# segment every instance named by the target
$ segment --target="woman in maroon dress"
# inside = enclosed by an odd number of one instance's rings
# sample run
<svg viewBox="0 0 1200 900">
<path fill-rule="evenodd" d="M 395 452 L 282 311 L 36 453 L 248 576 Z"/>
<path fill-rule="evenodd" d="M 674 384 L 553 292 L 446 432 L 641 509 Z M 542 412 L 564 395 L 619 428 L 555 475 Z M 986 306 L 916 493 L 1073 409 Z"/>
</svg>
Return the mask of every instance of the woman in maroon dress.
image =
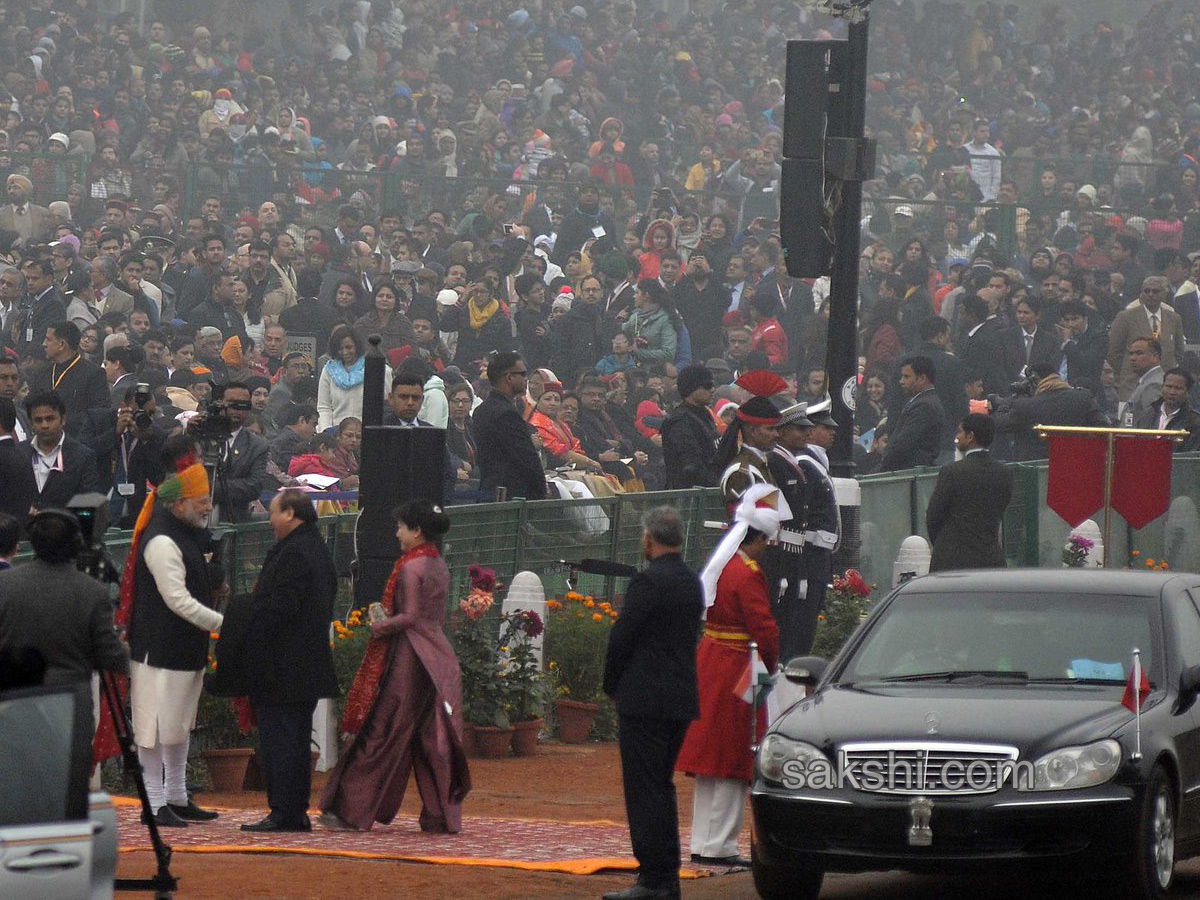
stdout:
<svg viewBox="0 0 1200 900">
<path fill-rule="evenodd" d="M 462 740 L 461 677 L 458 661 L 443 629 L 450 577 L 436 544 L 447 532 L 450 522 L 443 510 L 426 500 L 414 500 L 399 507 L 397 535 L 404 553 L 395 565 L 380 602 L 386 617 L 371 623 L 372 638 L 347 700 L 342 729 L 357 735 L 331 774 L 320 804 L 324 826 L 368 831 L 375 822 L 391 823 L 401 805 L 410 774 L 414 773 L 423 804 L 419 825 L 426 832 L 457 833 L 461 828 L 461 804 L 471 786 Z"/>
</svg>

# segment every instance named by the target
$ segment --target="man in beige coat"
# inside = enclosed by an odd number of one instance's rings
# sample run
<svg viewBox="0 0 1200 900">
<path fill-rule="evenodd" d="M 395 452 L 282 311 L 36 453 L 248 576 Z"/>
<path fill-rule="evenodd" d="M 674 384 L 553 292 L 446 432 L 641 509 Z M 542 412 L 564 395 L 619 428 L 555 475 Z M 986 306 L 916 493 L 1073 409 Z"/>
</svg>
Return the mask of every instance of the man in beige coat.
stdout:
<svg viewBox="0 0 1200 900">
<path fill-rule="evenodd" d="M 1165 370 L 1180 365 L 1184 352 L 1184 341 L 1182 320 L 1178 313 L 1164 302 L 1169 296 L 1170 287 L 1166 278 L 1159 276 L 1150 276 L 1144 280 L 1139 300 L 1119 312 L 1114 319 L 1109 331 L 1108 360 L 1114 371 L 1118 373 L 1118 393 L 1121 401 L 1128 400 L 1140 377 L 1130 368 L 1128 352 L 1133 341 L 1139 338 L 1155 338 L 1162 347 L 1161 364 Z"/>
</svg>

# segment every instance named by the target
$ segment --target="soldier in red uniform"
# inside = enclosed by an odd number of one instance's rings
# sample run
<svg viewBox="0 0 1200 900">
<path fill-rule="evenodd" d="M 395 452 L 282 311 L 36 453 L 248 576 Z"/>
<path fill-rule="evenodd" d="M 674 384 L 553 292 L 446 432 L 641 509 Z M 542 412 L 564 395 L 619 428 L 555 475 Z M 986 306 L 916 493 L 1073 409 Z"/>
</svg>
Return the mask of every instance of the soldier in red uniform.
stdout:
<svg viewBox="0 0 1200 900">
<path fill-rule="evenodd" d="M 748 487 L 737 509 L 733 523 L 702 573 L 708 616 L 696 659 L 700 688 L 700 718 L 690 726 L 675 769 L 695 777 L 691 848 L 691 861 L 709 865 L 746 865 L 738 852 L 738 838 L 743 824 L 745 795 L 753 776 L 751 704 L 739 687 L 746 679 L 751 662 L 749 644 L 754 641 L 768 673 L 776 670 L 780 636 L 770 608 L 767 583 L 759 562 L 769 540 L 775 537 L 782 521 L 792 517 L 780 490 L 769 483 Z M 759 710 L 758 733 L 766 731 L 765 710 Z"/>
</svg>

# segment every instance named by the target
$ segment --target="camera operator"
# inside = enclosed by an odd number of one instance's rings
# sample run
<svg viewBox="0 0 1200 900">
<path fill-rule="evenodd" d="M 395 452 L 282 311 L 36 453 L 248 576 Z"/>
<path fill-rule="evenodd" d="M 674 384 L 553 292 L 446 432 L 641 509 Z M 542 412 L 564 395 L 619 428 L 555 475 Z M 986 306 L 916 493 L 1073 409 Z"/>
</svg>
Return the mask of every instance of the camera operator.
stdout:
<svg viewBox="0 0 1200 900">
<path fill-rule="evenodd" d="M 270 480 L 267 470 L 269 446 L 264 439 L 244 428 L 251 411 L 251 391 L 243 382 L 232 382 L 225 386 L 222 399 L 229 422 L 229 432 L 224 438 L 223 463 L 216 480 L 214 499 L 222 521 L 238 523 L 251 520 L 250 506 L 268 487 Z M 189 430 L 196 430 L 194 423 Z"/>
<path fill-rule="evenodd" d="M 45 684 L 65 684 L 90 681 L 93 671 L 103 669 L 126 673 L 129 667 L 128 655 L 113 626 L 113 609 L 107 586 L 77 570 L 75 561 L 82 547 L 81 529 L 77 519 L 63 509 L 42 510 L 29 521 L 28 536 L 35 558 L 17 567 L 0 571 L 0 656 L 34 649 L 46 664 Z"/>
<path fill-rule="evenodd" d="M 988 410 L 995 418 L 997 434 L 1011 434 L 1013 443 L 1009 461 L 1022 461 L 1048 458 L 1048 444 L 1037 436 L 1034 429 L 1037 425 L 1103 427 L 1110 425 L 1108 418 L 1101 410 L 1089 390 L 1073 387 L 1061 378 L 1055 365 L 1043 361 L 1032 366 L 1033 373 L 1028 380 L 1013 385 L 1014 396 L 1006 398 L 988 397 Z"/>
<path fill-rule="evenodd" d="M 156 402 L 148 384 L 140 383 L 126 388 L 119 407 L 88 410 L 80 437 L 96 454 L 99 473 L 99 490 L 111 494 L 110 520 L 123 529 L 132 528 L 146 498 L 147 484 L 157 485 L 166 475 L 160 452 L 167 433 L 155 423 Z"/>
</svg>

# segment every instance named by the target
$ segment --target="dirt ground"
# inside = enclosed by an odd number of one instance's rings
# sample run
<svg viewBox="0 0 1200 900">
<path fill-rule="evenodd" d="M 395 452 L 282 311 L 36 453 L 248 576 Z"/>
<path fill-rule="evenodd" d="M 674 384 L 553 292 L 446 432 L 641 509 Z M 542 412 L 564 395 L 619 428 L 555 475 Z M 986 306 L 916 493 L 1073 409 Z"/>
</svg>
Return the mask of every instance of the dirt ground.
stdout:
<svg viewBox="0 0 1200 900">
<path fill-rule="evenodd" d="M 474 898 L 501 900 L 508 898 L 595 898 L 604 892 L 629 886 L 633 877 L 626 872 L 580 876 L 485 867 L 336 859 L 282 854 L 221 854 L 180 852 L 174 856 L 172 871 L 180 879 L 180 900 L 230 900 L 237 897 L 264 900 L 342 900 L 346 898 L 417 897 L 427 900 Z M 537 757 L 471 761 L 473 789 L 464 806 L 464 815 L 579 822 L 602 820 L 625 823 L 619 759 L 615 744 L 565 745 L 546 742 Z M 231 808 L 265 808 L 265 795 L 254 791 L 229 794 L 203 794 L 196 796 L 201 805 Z M 683 892 L 688 900 L 728 896 L 717 882 L 749 879 L 745 874 L 688 881 Z M 140 877 L 152 874 L 153 856 L 146 851 L 121 854 L 119 876 Z M 691 815 L 691 780 L 677 775 L 681 817 Z M 416 814 L 421 809 L 415 786 L 411 785 L 401 812 Z M 318 799 L 326 776 L 318 773 L 314 784 L 313 803 Z M 148 895 L 122 891 L 119 900 L 134 900 Z"/>
</svg>

